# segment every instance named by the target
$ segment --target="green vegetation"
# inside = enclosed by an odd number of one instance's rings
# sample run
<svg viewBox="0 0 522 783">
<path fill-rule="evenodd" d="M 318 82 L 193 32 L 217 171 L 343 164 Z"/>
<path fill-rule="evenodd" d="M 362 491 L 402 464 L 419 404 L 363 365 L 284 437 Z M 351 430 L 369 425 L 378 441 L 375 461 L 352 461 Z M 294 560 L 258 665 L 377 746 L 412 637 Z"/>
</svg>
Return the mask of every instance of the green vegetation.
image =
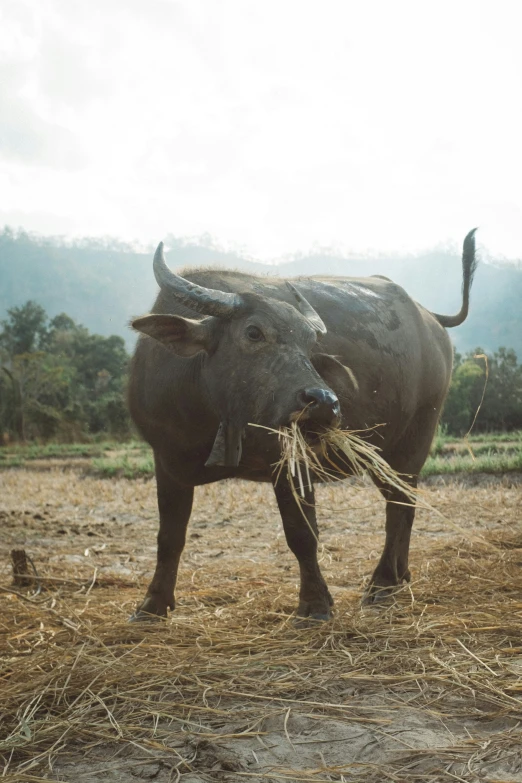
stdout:
<svg viewBox="0 0 522 783">
<path fill-rule="evenodd" d="M 104 441 L 82 444 L 60 444 L 56 443 L 23 445 L 14 445 L 0 449 L 0 469 L 29 466 L 37 461 L 45 461 L 45 468 L 52 467 L 53 459 L 56 465 L 71 468 L 79 468 L 85 473 L 107 478 L 120 477 L 131 479 L 154 477 L 154 462 L 150 447 L 142 441 L 132 440 L 124 443 Z M 497 474 L 522 470 L 522 431 L 472 436 L 465 441 L 461 438 L 449 437 L 439 433 L 431 453 L 422 472 L 423 477 L 434 475 L 446 475 L 462 473 L 490 473 Z"/>
<path fill-rule="evenodd" d="M 45 444 L 17 444 L 6 447 L 0 450 L 0 465 L 5 461 L 9 459 L 17 459 L 23 462 L 37 459 L 68 458 L 90 457 L 103 455 L 104 451 L 109 448 L 114 448 L 114 442 L 87 443 L 83 444 L 54 443 L 53 442 Z"/>
<path fill-rule="evenodd" d="M 151 450 L 144 457 L 126 454 L 100 459 L 92 459 L 92 472 L 103 477 L 124 476 L 122 477 L 131 479 L 140 478 L 149 478 L 154 476 L 154 461 Z"/>
<path fill-rule="evenodd" d="M 425 477 L 433 475 L 442 475 L 464 473 L 489 473 L 496 474 L 517 471 L 522 471 L 522 444 L 517 448 L 506 453 L 491 446 L 484 453 L 478 453 L 473 449 L 473 455 L 469 452 L 463 452 L 447 456 L 430 456 L 424 466 L 421 475 Z"/>
<path fill-rule="evenodd" d="M 65 465 L 72 468 L 81 466 L 82 471 L 108 477 L 120 475 L 129 478 L 154 476 L 154 466 L 151 448 L 143 441 L 131 440 L 126 442 L 104 441 L 82 444 L 64 444 L 56 443 L 21 445 L 16 444 L 0 449 L 0 469 L 16 467 L 29 467 L 36 462 L 45 463 L 45 467 L 52 467 L 53 463 L 59 466 Z"/>
<path fill-rule="evenodd" d="M 484 352 L 480 347 L 464 356 L 457 353 L 455 357 L 452 382 L 441 420 L 445 433 L 453 435 L 464 435 L 472 426 L 475 433 L 496 432 L 518 430 L 522 428 L 522 366 L 518 364 L 516 355 L 513 350 L 500 347 L 498 351 L 484 358 Z"/>
<path fill-rule="evenodd" d="M 422 477 L 463 473 L 500 473 L 518 471 L 522 471 L 522 429 L 510 432 L 493 432 L 473 434 L 467 437 L 448 436 L 445 432 L 445 427 L 441 425 L 434 440 L 430 455 L 422 471 Z"/>
<path fill-rule="evenodd" d="M 475 457 L 486 455 L 491 452 L 500 455 L 516 454 L 522 447 L 522 430 L 509 433 L 488 433 L 481 435 L 472 435 L 467 438 L 443 435 L 440 427 L 431 449 L 430 456 L 446 458 L 472 452 Z"/>
<path fill-rule="evenodd" d="M 129 358 L 122 338 L 115 335 L 108 337 L 92 334 L 63 312 L 49 321 L 43 307 L 30 300 L 25 305 L 8 310 L 8 318 L 1 322 L 0 343 L 0 437 L 2 442 L 45 440 L 50 439 L 67 442 L 87 440 L 102 433 L 106 437 L 126 439 L 131 435 L 131 425 L 124 398 L 125 379 Z"/>
<path fill-rule="evenodd" d="M 142 441 L 132 440 L 123 443 L 116 441 L 108 441 L 104 440 L 87 443 L 58 443 L 52 442 L 45 444 L 34 443 L 30 444 L 13 444 L 0 450 L 0 467 L 11 460 L 16 460 L 22 463 L 38 460 L 92 458 L 102 457 L 108 453 L 116 452 L 135 453 L 143 454 L 150 451 L 148 445 Z"/>
<path fill-rule="evenodd" d="M 444 434 L 442 425 L 439 429 L 439 434 L 442 430 L 442 438 L 443 444 L 463 444 L 468 441 L 477 445 L 486 443 L 503 444 L 522 442 L 522 430 L 517 430 L 510 432 L 487 432 L 478 434 L 474 433 L 464 440 L 462 436 L 455 436 Z M 440 437 L 438 433 L 437 438 Z"/>
</svg>

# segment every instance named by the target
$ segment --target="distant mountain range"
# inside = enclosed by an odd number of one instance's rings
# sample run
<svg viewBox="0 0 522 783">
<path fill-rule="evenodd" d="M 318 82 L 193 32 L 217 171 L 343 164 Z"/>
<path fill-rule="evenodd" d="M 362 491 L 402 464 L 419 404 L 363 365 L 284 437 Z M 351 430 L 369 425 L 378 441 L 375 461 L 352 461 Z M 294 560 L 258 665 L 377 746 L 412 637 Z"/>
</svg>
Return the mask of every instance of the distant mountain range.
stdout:
<svg viewBox="0 0 522 783">
<path fill-rule="evenodd" d="M 128 326 L 131 317 L 149 311 L 157 290 L 152 271 L 152 252 L 139 252 L 115 240 L 84 240 L 72 245 L 55 238 L 38 237 L 5 229 L 0 236 L 0 320 L 5 317 L 7 309 L 32 299 L 44 307 L 50 317 L 65 312 L 92 331 L 104 335 L 121 334 L 131 349 L 135 338 Z M 403 286 L 413 298 L 435 312 L 453 314 L 460 309 L 461 270 L 460 257 L 445 251 L 435 251 L 413 257 L 345 257 L 326 251 L 297 256 L 275 265 L 264 264 L 202 244 L 181 240 L 171 236 L 166 239 L 167 259 L 172 268 L 196 266 L 228 267 L 263 275 L 278 275 L 288 277 L 313 274 L 357 276 L 384 274 Z M 500 346 L 513 348 L 522 360 L 522 267 L 516 265 L 480 263 L 472 290 L 470 315 L 463 325 L 450 331 L 457 350 L 464 352 L 480 347 L 491 353 Z"/>
</svg>

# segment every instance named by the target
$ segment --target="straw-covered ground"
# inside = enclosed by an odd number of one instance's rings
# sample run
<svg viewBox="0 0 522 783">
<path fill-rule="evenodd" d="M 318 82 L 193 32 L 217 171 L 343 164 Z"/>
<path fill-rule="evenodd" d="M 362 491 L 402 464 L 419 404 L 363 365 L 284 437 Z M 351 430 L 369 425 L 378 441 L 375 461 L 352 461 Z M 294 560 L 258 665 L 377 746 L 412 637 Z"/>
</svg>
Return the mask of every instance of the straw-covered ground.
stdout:
<svg viewBox="0 0 522 783">
<path fill-rule="evenodd" d="M 145 589 L 154 565 L 156 524 L 155 485 L 151 480 L 99 479 L 57 469 L 45 473 L 18 468 L 0 473 L 1 593 L 0 778 L 21 783 L 51 780 L 85 783 L 241 781 L 364 781 L 368 783 L 428 781 L 522 781 L 522 542 L 520 485 L 436 485 L 425 488 L 425 499 L 432 508 L 419 510 L 412 543 L 413 583 L 385 608 L 361 610 L 359 595 L 382 549 L 383 504 L 374 488 L 345 485 L 318 490 L 323 569 L 337 605 L 333 621 L 310 629 L 295 628 L 291 615 L 297 601 L 297 566 L 287 549 L 270 487 L 230 482 L 198 489 L 178 586 L 178 608 L 169 621 L 158 626 L 128 625 L 127 619 Z M 24 548 L 40 576 L 33 586 L 12 588 L 10 551 Z"/>
</svg>

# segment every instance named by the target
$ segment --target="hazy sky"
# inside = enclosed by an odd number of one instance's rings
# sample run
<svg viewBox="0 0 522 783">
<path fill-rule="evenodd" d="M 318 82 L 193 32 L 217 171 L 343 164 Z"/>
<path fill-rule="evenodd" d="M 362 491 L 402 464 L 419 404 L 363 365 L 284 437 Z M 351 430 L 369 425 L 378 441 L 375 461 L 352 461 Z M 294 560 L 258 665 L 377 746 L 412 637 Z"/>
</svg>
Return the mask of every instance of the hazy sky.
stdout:
<svg viewBox="0 0 522 783">
<path fill-rule="evenodd" d="M 111 235 L 155 243 L 170 233 L 181 236 L 209 233 L 222 243 L 239 246 L 262 259 L 318 245 L 357 250 L 416 250 L 447 242 L 460 242 L 470 227 L 481 226 L 480 240 L 492 253 L 522 259 L 522 49 L 520 35 L 522 11 L 517 1 L 439 0 L 435 3 L 418 0 L 276 0 L 0 0 L 0 222 L 44 233 Z"/>
</svg>

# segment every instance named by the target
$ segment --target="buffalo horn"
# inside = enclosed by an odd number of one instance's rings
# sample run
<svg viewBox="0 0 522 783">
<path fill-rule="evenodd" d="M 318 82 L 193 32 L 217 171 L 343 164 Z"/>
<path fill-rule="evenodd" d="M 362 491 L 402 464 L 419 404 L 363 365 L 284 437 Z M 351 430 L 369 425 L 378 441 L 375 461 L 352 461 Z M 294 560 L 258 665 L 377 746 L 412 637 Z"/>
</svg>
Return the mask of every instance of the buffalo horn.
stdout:
<svg viewBox="0 0 522 783">
<path fill-rule="evenodd" d="M 326 334 L 327 330 L 323 321 L 315 310 L 305 298 L 290 282 L 285 283 L 294 295 L 297 301 L 297 307 L 300 312 L 309 322 L 318 334 Z"/>
<path fill-rule="evenodd" d="M 163 251 L 163 241 L 158 246 L 154 256 L 153 265 L 154 274 L 161 289 L 170 292 L 180 302 L 192 310 L 204 315 L 211 315 L 219 317 L 229 317 L 241 307 L 242 303 L 239 295 L 211 289 L 195 284 L 172 272 L 166 263 Z"/>
</svg>

